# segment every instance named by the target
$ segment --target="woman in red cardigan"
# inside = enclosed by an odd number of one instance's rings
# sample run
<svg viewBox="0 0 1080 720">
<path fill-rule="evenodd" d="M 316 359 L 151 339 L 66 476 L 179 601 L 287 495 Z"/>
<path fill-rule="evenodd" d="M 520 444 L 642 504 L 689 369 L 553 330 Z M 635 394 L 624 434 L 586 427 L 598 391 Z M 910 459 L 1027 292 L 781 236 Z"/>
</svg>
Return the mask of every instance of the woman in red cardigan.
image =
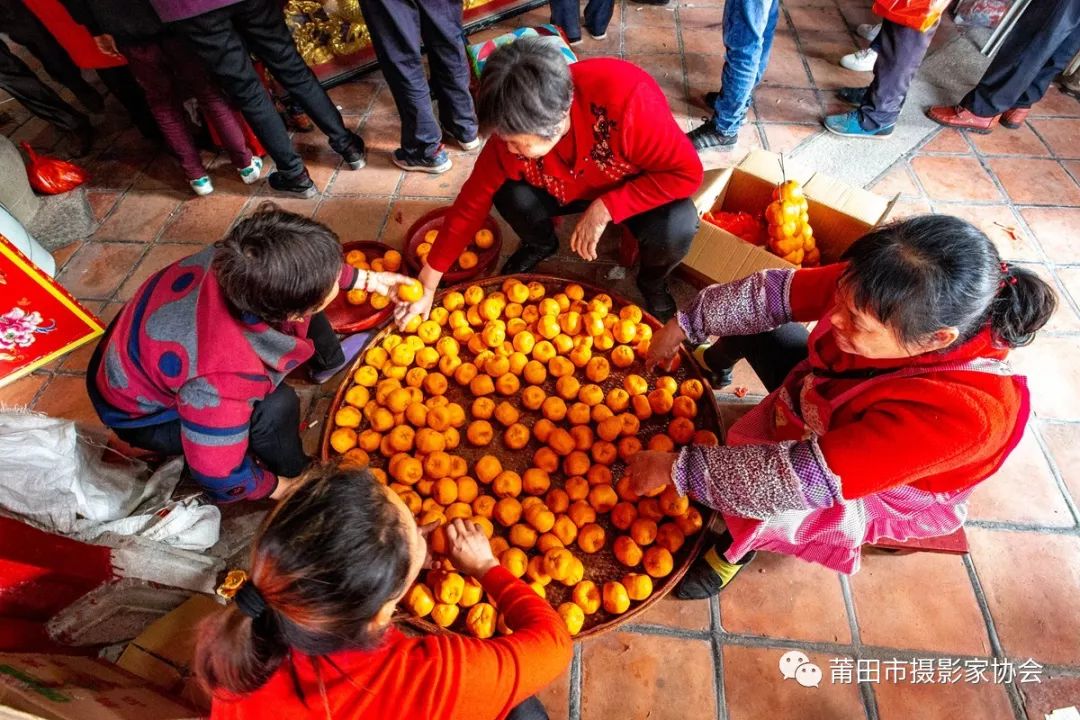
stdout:
<svg viewBox="0 0 1080 720">
<path fill-rule="evenodd" d="M 369 472 L 330 466 L 316 471 L 276 506 L 254 543 L 250 580 L 240 588 L 231 606 L 202 625 L 196 655 L 196 673 L 213 693 L 212 720 L 332 718 L 339 720 L 544 720 L 548 717 L 533 694 L 558 677 L 571 661 L 572 641 L 563 621 L 547 602 L 495 561 L 488 541 L 478 526 L 457 519 L 447 527 L 451 561 L 460 573 L 477 578 L 514 633 L 491 641 L 446 634 L 415 637 L 403 635 L 391 622 L 395 607 L 420 573 L 427 557 L 426 534 L 396 493 L 374 481 Z"/>
<path fill-rule="evenodd" d="M 715 335 L 721 339 L 698 356 L 728 384 L 731 366 L 744 356 L 772 394 L 729 429 L 726 447 L 685 447 L 678 453 L 642 452 L 631 460 L 632 484 L 641 494 L 673 482 L 680 495 L 689 495 L 723 513 L 727 528 L 676 589 L 681 598 L 700 598 L 719 592 L 758 549 L 789 554 L 847 573 L 858 570 L 860 547 L 884 537 L 900 540 L 949 534 L 964 524 L 967 499 L 976 484 L 993 474 L 1020 440 L 1030 411 L 1025 379 L 1012 374 L 1006 361 L 1010 348 L 1029 344 L 1056 308 L 1052 288 L 1031 272 L 1002 262 L 991 240 L 968 222 L 949 216 L 922 216 L 869 232 L 848 249 L 844 262 L 811 270 L 767 270 L 733 283 L 708 287 L 654 338 L 649 361 L 667 360 L 684 339 L 698 344 Z M 818 322 L 809 335 L 801 323 Z"/>
<path fill-rule="evenodd" d="M 641 257 L 637 283 L 650 313 L 666 321 L 677 310 L 667 287 L 667 278 L 686 254 L 698 225 L 698 214 L 690 197 L 702 181 L 703 171 L 698 155 L 673 117 L 663 92 L 648 73 L 631 63 L 611 58 L 588 59 L 568 66 L 558 48 L 539 38 L 524 38 L 497 50 L 486 62 L 475 104 L 482 134 L 491 136 L 449 213 L 419 276 L 427 291 L 420 301 L 400 308 L 397 317 L 403 327 L 415 314 L 428 314 L 439 281 L 481 227 L 493 203 L 521 239 L 521 245 L 502 267 L 502 274 L 527 273 L 559 249 L 552 217 L 583 212 L 570 238 L 571 249 L 586 261 L 596 260 L 599 240 L 608 223 L 623 223 L 638 240 Z"/>
</svg>

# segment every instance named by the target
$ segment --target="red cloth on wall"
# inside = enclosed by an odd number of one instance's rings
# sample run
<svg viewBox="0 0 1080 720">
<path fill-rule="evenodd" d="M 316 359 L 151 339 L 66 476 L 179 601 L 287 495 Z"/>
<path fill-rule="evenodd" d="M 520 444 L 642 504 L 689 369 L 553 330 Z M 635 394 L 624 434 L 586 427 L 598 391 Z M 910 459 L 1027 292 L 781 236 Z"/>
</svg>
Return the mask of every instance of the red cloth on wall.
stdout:
<svg viewBox="0 0 1080 720">
<path fill-rule="evenodd" d="M 126 60 L 122 57 L 103 53 L 97 46 L 91 34 L 86 27 L 76 22 L 58 0 L 23 0 L 25 5 L 44 25 L 69 54 L 72 60 L 81 69 L 104 69 L 126 65 Z"/>
</svg>

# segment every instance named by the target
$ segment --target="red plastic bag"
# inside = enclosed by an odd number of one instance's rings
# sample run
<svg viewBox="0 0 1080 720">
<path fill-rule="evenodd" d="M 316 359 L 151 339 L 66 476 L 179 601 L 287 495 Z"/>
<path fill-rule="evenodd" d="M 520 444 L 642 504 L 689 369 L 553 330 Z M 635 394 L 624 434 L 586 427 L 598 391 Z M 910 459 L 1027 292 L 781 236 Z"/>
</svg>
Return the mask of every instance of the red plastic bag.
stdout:
<svg viewBox="0 0 1080 720">
<path fill-rule="evenodd" d="M 872 8 L 873 13 L 898 24 L 915 29 L 921 32 L 926 32 L 938 22 L 952 0 L 876 0 Z"/>
<path fill-rule="evenodd" d="M 27 142 L 21 142 L 21 146 L 28 156 L 27 172 L 30 184 L 38 192 L 51 195 L 67 192 L 87 181 L 87 171 L 72 163 L 48 156 L 38 155 Z"/>
<path fill-rule="evenodd" d="M 702 219 L 754 245 L 764 245 L 766 241 L 765 228 L 760 220 L 745 212 L 736 212 L 718 211 L 705 213 Z"/>
</svg>

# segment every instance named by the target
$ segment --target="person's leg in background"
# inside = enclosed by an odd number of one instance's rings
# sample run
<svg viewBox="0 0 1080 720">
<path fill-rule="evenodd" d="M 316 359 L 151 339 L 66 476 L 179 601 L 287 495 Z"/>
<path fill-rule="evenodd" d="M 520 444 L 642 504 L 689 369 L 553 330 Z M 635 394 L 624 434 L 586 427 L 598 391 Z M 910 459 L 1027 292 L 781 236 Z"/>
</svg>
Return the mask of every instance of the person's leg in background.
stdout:
<svg viewBox="0 0 1080 720">
<path fill-rule="evenodd" d="M 549 4 L 551 13 L 550 22 L 563 30 L 569 43 L 575 44 L 581 41 L 580 7 L 580 0 L 551 0 Z"/>
<path fill-rule="evenodd" d="M 685 256 L 699 227 L 699 217 L 691 199 L 674 201 L 626 219 L 624 223 L 638 241 L 640 262 L 637 280 L 637 285 L 645 299 L 646 309 L 664 323 L 674 315 L 677 308 L 668 286 L 668 278 Z"/>
<path fill-rule="evenodd" d="M 13 41 L 27 48 L 41 63 L 46 72 L 59 83 L 70 89 L 81 104 L 92 113 L 101 113 L 104 109 L 104 100 L 95 88 L 87 82 L 67 52 L 40 21 L 19 1 L 4 3 L 4 7 L 0 10 L 0 31 L 6 32 Z"/>
<path fill-rule="evenodd" d="M 161 45 L 155 42 L 124 44 L 118 48 L 128 60 L 135 79 L 142 88 L 151 112 L 166 143 L 178 160 L 188 182 L 196 193 L 202 195 L 209 194 L 213 189 L 194 139 L 188 129 L 180 97 L 176 90 L 173 69 L 178 67 L 174 58 L 167 57 Z"/>
<path fill-rule="evenodd" d="M 847 113 L 829 116 L 824 119 L 824 125 L 829 132 L 846 137 L 872 138 L 890 136 L 902 109 L 909 87 L 922 62 L 939 25 L 940 20 L 924 32 L 884 19 L 880 32 L 874 42 L 879 55 L 874 67 L 874 78 L 860 107 Z"/>
<path fill-rule="evenodd" d="M 251 128 L 275 163 L 277 171 L 270 174 L 268 180 L 274 189 L 307 197 L 315 195 L 317 191 L 307 172 L 302 159 L 295 148 L 284 124 L 253 66 L 247 47 L 232 25 L 230 6 L 174 23 L 172 27 L 179 32 L 228 96 L 235 102 Z"/>
<path fill-rule="evenodd" d="M 1007 36 L 979 82 L 955 107 L 943 106 L 929 108 L 927 116 L 943 125 L 968 129 L 981 134 L 989 131 L 995 118 L 1001 113 L 1001 124 L 1014 129 L 1020 126 L 1032 105 L 1042 99 L 1054 77 L 1064 69 L 1080 49 L 1080 0 L 1047 0 L 1041 3 L 1032 3 L 1019 18 L 1015 27 Z"/>
<path fill-rule="evenodd" d="M 424 12 L 414 0 L 361 0 L 360 6 L 371 35 L 372 43 L 401 120 L 400 147 L 392 153 L 393 162 L 404 170 L 439 173 L 449 170 L 452 166 L 449 156 L 441 149 L 442 131 L 435 117 L 431 94 L 421 57 L 421 16 Z M 430 0 L 437 5 L 443 5 L 448 0 Z"/>
<path fill-rule="evenodd" d="M 720 92 L 705 95 L 715 111 L 713 117 L 687 134 L 698 150 L 735 145 L 738 139 L 738 133 L 751 102 L 752 94 L 766 68 L 779 13 L 779 0 L 730 0 L 724 5 L 723 30 L 726 51 Z"/>
<path fill-rule="evenodd" d="M 520 243 L 518 250 L 508 258 L 502 269 L 502 274 L 517 274 L 530 272 L 538 263 L 557 252 L 559 244 L 552 217 L 583 211 L 588 204 L 583 202 L 562 206 L 547 192 L 524 181 L 508 181 L 503 184 L 494 196 L 494 206 L 519 237 Z"/>
<path fill-rule="evenodd" d="M 93 142 L 93 135 L 89 118 L 67 103 L 46 84 L 0 40 L 0 87 L 26 107 L 31 113 L 65 131 L 72 133 L 76 137 L 75 157 L 82 157 L 90 152 Z"/>
<path fill-rule="evenodd" d="M 228 7 L 235 28 L 252 54 L 261 59 L 294 101 L 304 108 L 310 118 L 328 138 L 330 147 L 341 155 L 350 169 L 358 170 L 366 164 L 364 144 L 359 136 L 345 127 L 341 114 L 297 50 L 293 39 L 285 23 L 280 4 L 274 0 L 243 0 L 238 4 Z M 271 108 L 272 103 L 263 89 Z"/>
<path fill-rule="evenodd" d="M 585 28 L 594 39 L 603 39 L 606 35 L 607 29 L 614 12 L 614 0 L 588 0 L 584 12 Z"/>
<path fill-rule="evenodd" d="M 139 85 L 135 80 L 132 71 L 127 67 L 97 69 L 97 74 L 103 83 L 118 100 L 125 109 L 135 126 L 145 138 L 152 140 L 162 139 L 155 118 L 149 109 L 147 101 Z"/>
<path fill-rule="evenodd" d="M 517 706 L 506 716 L 506 720 L 549 720 L 549 716 L 540 700 L 533 695 L 523 701 Z"/>
<path fill-rule="evenodd" d="M 462 3 L 456 0 L 426 0 L 419 4 L 420 35 L 428 55 L 431 78 L 430 85 L 438 103 L 440 123 L 443 129 L 456 139 L 462 149 L 471 150 L 479 147 L 478 122 L 470 90 L 470 67 L 464 51 Z"/>
<path fill-rule="evenodd" d="M 258 180 L 261 169 L 261 159 L 255 157 L 247 145 L 242 127 L 233 109 L 199 62 L 192 62 L 183 42 L 172 36 L 165 36 L 160 40 L 161 49 L 177 77 L 195 96 L 204 117 L 216 130 L 224 149 L 245 183 L 250 184 Z"/>
<path fill-rule="evenodd" d="M 741 359 L 746 359 L 769 393 L 779 387 L 792 368 L 807 357 L 809 332 L 800 323 L 788 323 L 768 332 L 752 335 L 721 338 L 711 345 L 695 350 L 694 355 L 705 368 L 716 376 L 715 389 L 731 384 L 733 366 Z"/>
</svg>

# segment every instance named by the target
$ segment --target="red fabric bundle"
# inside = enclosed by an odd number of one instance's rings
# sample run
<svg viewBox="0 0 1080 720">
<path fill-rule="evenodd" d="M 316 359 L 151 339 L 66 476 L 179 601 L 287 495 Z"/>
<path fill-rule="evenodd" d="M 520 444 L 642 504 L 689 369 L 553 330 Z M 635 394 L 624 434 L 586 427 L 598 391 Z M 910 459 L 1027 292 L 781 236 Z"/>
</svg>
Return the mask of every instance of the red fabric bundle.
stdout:
<svg viewBox="0 0 1080 720">
<path fill-rule="evenodd" d="M 93 37 L 86 27 L 76 22 L 58 0 L 23 0 L 25 5 L 46 27 L 67 52 L 75 64 L 81 69 L 102 69 L 122 66 L 127 64 L 123 56 L 107 54 L 99 49 Z"/>
<path fill-rule="evenodd" d="M 765 245 L 766 237 L 764 226 L 760 220 L 745 212 L 735 212 L 720 211 L 716 212 L 707 212 L 702 216 L 704 220 L 754 245 Z"/>
</svg>

